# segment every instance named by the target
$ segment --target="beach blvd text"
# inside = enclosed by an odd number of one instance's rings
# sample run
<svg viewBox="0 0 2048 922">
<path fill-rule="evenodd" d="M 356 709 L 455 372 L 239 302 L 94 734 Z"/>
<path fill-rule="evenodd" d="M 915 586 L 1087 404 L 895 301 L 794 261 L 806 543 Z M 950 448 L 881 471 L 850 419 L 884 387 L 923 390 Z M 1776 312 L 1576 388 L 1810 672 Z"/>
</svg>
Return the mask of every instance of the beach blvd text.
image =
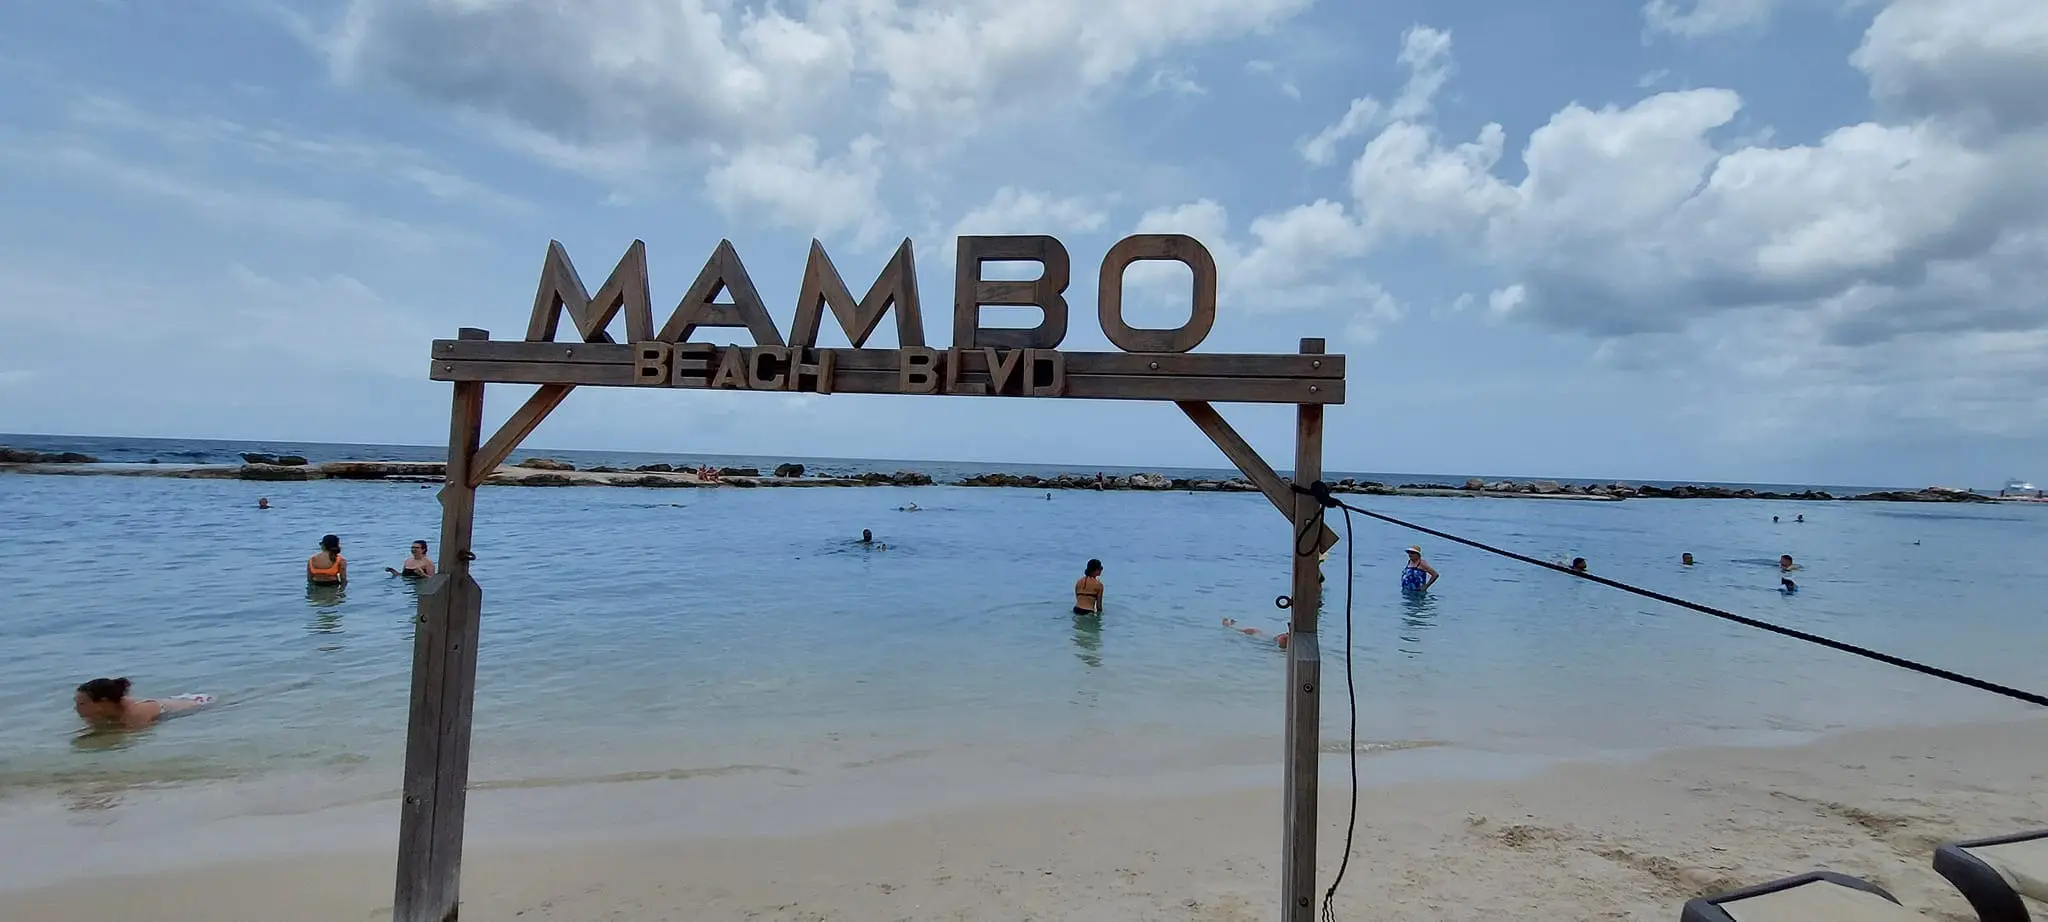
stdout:
<svg viewBox="0 0 2048 922">
<path fill-rule="evenodd" d="M 831 393 L 840 355 L 852 357 L 855 374 L 894 373 L 896 391 L 911 394 L 1062 396 L 1065 386 L 1065 354 L 1053 349 L 956 348 L 941 350 L 914 345 L 896 350 L 840 350 L 778 345 L 754 346 L 720 346 L 704 343 L 634 342 L 634 384 L 644 386 Z M 969 370 L 969 355 L 979 359 L 976 380 L 962 380 L 962 370 Z"/>
</svg>

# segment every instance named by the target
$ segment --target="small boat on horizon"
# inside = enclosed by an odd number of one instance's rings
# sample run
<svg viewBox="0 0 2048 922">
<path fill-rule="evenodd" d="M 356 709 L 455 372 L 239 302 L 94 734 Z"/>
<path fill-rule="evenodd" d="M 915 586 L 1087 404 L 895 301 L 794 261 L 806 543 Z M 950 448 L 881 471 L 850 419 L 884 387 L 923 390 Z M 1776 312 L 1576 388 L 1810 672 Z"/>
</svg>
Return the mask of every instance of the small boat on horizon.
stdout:
<svg viewBox="0 0 2048 922">
<path fill-rule="evenodd" d="M 2016 478 L 2011 478 L 1998 495 L 2003 498 L 2026 498 L 2039 499 L 2043 498 L 2043 490 L 2032 483 Z"/>
</svg>

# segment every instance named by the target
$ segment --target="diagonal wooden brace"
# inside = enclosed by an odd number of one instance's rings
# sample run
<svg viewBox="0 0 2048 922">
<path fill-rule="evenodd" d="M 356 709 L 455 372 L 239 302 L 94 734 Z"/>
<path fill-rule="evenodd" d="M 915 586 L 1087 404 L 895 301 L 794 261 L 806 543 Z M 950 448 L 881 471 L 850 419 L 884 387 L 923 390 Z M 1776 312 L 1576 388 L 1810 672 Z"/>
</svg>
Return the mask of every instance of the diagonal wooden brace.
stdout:
<svg viewBox="0 0 2048 922">
<path fill-rule="evenodd" d="M 1235 465 L 1269 500 L 1290 521 L 1294 520 L 1296 500 L 1289 482 L 1279 476 L 1263 459 L 1207 401 L 1179 401 L 1175 404 L 1212 440 Z M 1326 524 L 1321 529 L 1316 548 L 1318 554 L 1326 552 L 1338 542 L 1338 536 Z"/>
</svg>

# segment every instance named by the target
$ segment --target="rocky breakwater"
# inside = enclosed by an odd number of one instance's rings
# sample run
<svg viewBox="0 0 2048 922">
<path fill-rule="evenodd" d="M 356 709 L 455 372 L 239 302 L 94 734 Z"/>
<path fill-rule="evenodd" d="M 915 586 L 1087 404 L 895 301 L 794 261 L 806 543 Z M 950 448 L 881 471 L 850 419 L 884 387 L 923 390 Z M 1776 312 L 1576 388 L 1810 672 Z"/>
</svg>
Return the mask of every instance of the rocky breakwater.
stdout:
<svg viewBox="0 0 2048 922">
<path fill-rule="evenodd" d="M 89 455 L 73 452 L 49 453 L 0 446 L 0 464 L 98 464 L 100 459 Z"/>
<path fill-rule="evenodd" d="M 1917 491 L 1883 491 L 1856 495 L 1845 498 L 1852 500 L 1900 502 L 1979 503 L 1997 503 L 1998 499 L 1971 491 L 1956 488 L 1933 486 Z"/>
</svg>

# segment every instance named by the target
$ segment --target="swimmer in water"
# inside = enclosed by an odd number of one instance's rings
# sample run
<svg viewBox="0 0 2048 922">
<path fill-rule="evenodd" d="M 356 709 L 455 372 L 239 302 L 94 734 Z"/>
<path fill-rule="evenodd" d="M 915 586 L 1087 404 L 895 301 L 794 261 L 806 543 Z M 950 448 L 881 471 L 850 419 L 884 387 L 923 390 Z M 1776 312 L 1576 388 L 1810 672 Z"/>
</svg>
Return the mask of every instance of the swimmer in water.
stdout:
<svg viewBox="0 0 2048 922">
<path fill-rule="evenodd" d="M 432 577 L 435 573 L 434 563 L 428 556 L 428 543 L 423 540 L 417 540 L 411 544 L 410 555 L 398 569 L 386 568 L 389 574 L 415 579 Z"/>
<path fill-rule="evenodd" d="M 1279 648 L 1287 649 L 1289 633 L 1285 632 L 1269 635 L 1259 629 L 1240 626 L 1234 619 L 1223 618 L 1221 623 L 1225 627 L 1255 638 L 1271 636 Z"/>
<path fill-rule="evenodd" d="M 1403 591 L 1412 592 L 1428 591 L 1439 578 L 1439 574 L 1423 559 L 1420 546 L 1411 546 L 1405 549 L 1407 561 L 1400 575 L 1400 584 Z"/>
<path fill-rule="evenodd" d="M 1778 564 L 1781 572 L 1789 572 L 1803 568 L 1795 563 L 1792 555 L 1781 555 L 1778 560 Z"/>
<path fill-rule="evenodd" d="M 1790 594 L 1795 593 L 1799 590 L 1797 585 L 1791 578 L 1781 577 L 1781 584 L 1780 591 L 1785 594 Z"/>
<path fill-rule="evenodd" d="M 1693 566 L 1695 563 L 1694 556 L 1689 552 L 1684 552 L 1681 557 L 1681 564 L 1684 566 Z"/>
<path fill-rule="evenodd" d="M 1581 557 L 1575 557 L 1570 564 L 1571 571 L 1575 573 L 1588 573 L 1588 564 L 1585 558 Z"/>
<path fill-rule="evenodd" d="M 1084 575 L 1076 583 L 1074 588 L 1075 598 L 1073 615 L 1100 615 L 1103 603 L 1104 587 L 1100 577 L 1104 567 L 1100 559 L 1090 559 L 1084 569 Z"/>
<path fill-rule="evenodd" d="M 1795 523 L 1804 523 L 1805 521 L 1803 514 L 1800 514 L 1795 517 Z"/>
<path fill-rule="evenodd" d="M 885 543 L 875 542 L 870 529 L 863 529 L 861 537 L 857 543 L 875 550 L 887 550 L 889 546 Z"/>
<path fill-rule="evenodd" d="M 164 719 L 201 708 L 213 702 L 212 695 L 186 695 L 161 699 L 137 699 L 127 696 L 132 683 L 128 678 L 94 678 L 77 687 L 74 697 L 75 712 L 90 728 L 103 730 L 110 729 L 138 730 Z"/>
<path fill-rule="evenodd" d="M 267 497 L 259 497 L 257 508 L 260 510 L 267 510 L 271 508 Z"/>
<path fill-rule="evenodd" d="M 340 539 L 335 535 L 329 534 L 322 537 L 320 544 L 321 550 L 312 555 L 307 562 L 307 578 L 310 583 L 321 585 L 341 585 L 347 582 L 347 562 L 341 555 Z"/>
<path fill-rule="evenodd" d="M 916 512 L 921 511 L 920 507 L 915 503 L 913 502 L 905 506 L 900 508 L 900 511 L 911 512 Z"/>
</svg>

